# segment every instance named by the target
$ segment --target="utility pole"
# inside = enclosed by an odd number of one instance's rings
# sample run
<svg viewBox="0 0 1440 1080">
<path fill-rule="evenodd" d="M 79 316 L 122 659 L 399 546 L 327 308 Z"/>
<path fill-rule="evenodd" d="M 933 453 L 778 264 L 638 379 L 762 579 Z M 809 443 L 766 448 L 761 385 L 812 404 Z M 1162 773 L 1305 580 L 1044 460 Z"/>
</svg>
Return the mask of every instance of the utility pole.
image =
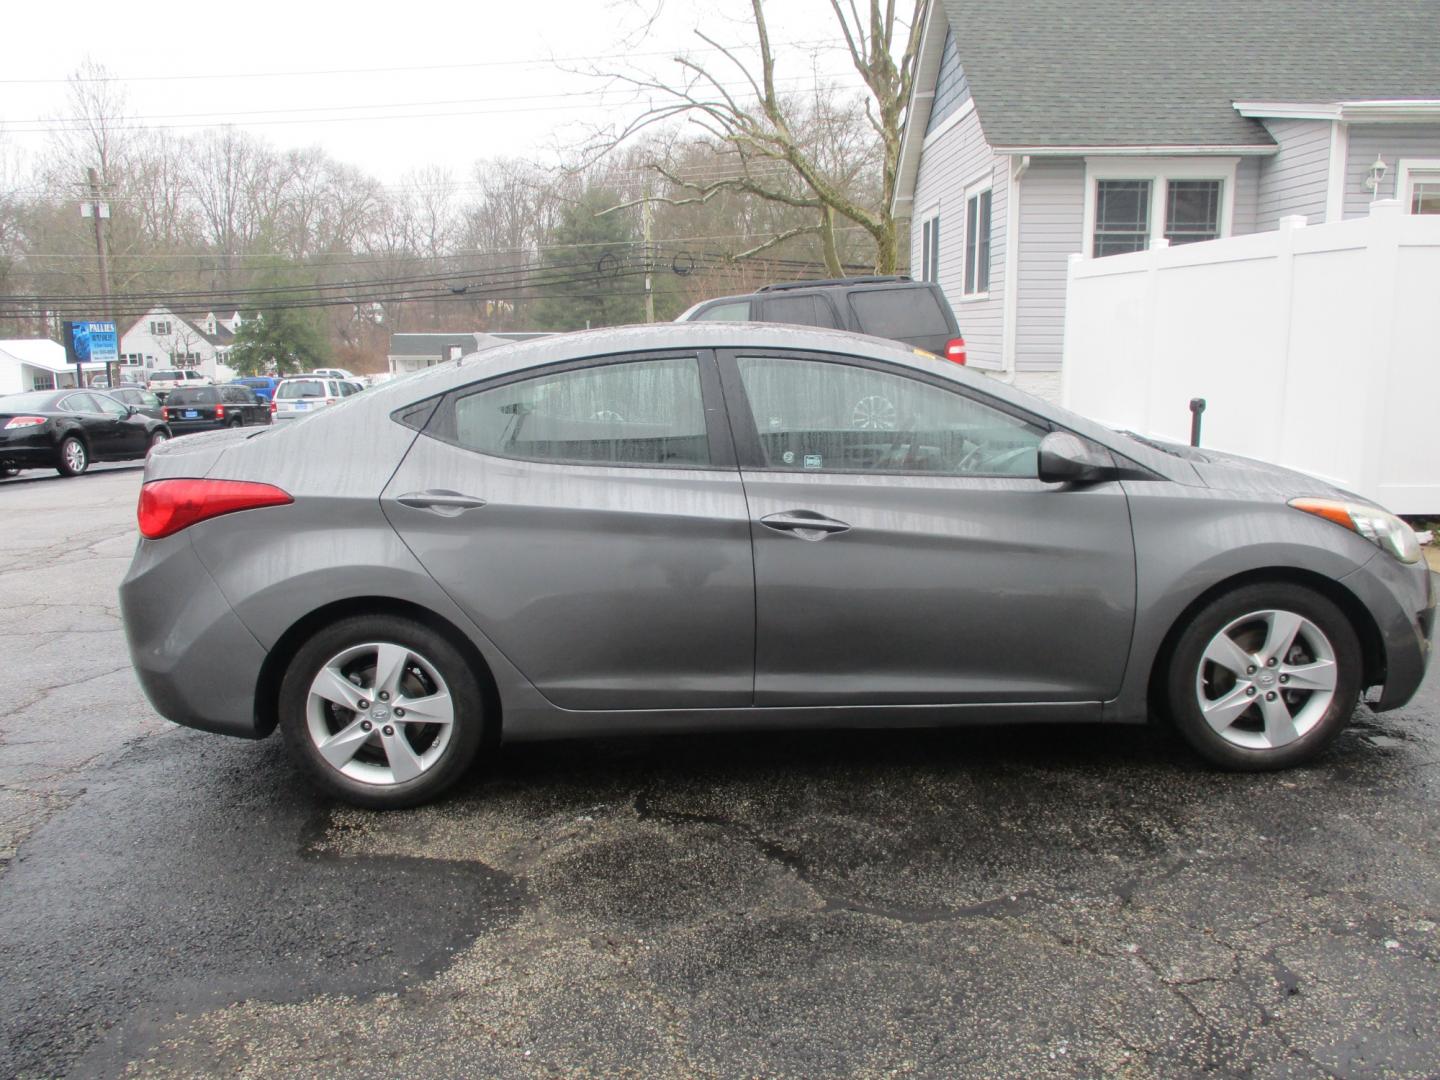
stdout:
<svg viewBox="0 0 1440 1080">
<path fill-rule="evenodd" d="M 82 216 L 93 218 L 103 317 L 108 320 L 112 319 L 107 245 L 103 223 L 110 215 L 109 205 L 101 200 L 101 187 L 98 172 L 93 166 L 87 169 L 90 201 L 82 206 Z M 106 368 L 107 377 L 113 388 L 117 376 L 111 364 L 107 363 Z"/>
<path fill-rule="evenodd" d="M 644 282 L 646 323 L 655 323 L 655 314 L 652 281 L 653 276 L 652 225 L 652 204 L 650 200 L 650 190 L 647 182 L 644 200 L 642 204 L 642 224 L 645 273 Z"/>
</svg>

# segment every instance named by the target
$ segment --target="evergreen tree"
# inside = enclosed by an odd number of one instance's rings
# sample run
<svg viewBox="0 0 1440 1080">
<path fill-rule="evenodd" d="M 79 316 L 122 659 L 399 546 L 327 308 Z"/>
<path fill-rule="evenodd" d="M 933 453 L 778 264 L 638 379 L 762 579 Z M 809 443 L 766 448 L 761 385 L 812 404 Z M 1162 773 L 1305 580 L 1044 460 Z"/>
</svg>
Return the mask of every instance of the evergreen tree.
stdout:
<svg viewBox="0 0 1440 1080">
<path fill-rule="evenodd" d="M 621 201 L 616 192 L 602 187 L 588 188 L 578 202 L 566 208 L 551 237 L 551 245 L 543 254 L 537 319 L 542 329 L 571 330 L 642 322 L 644 318 L 643 281 L 640 246 L 633 212 L 627 210 L 596 216 Z"/>
</svg>

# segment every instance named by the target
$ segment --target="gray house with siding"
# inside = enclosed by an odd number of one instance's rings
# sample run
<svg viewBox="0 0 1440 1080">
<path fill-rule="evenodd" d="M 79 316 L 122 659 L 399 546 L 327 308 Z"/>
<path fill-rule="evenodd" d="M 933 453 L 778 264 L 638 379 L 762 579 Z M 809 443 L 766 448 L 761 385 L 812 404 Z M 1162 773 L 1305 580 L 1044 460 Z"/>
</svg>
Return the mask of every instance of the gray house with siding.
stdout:
<svg viewBox="0 0 1440 1080">
<path fill-rule="evenodd" d="M 1250 0 L 1171 0 L 1165 3 L 1053 0 L 930 0 L 900 157 L 895 213 L 911 218 L 911 273 L 940 283 L 952 303 L 969 347 L 970 364 L 1049 397 L 1058 397 L 1068 259 L 1073 252 L 1093 257 L 1274 229 L 1283 216 L 1304 215 L 1312 224 L 1364 215 L 1375 198 L 1398 198 L 1411 213 L 1440 213 L 1440 0 L 1303 0 L 1258 4 Z"/>
</svg>

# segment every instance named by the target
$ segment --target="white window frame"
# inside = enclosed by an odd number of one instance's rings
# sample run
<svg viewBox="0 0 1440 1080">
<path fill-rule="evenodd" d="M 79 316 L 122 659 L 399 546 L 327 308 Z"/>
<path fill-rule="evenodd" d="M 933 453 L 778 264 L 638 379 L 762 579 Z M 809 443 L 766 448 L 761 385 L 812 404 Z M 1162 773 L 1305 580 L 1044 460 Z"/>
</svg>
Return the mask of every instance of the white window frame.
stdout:
<svg viewBox="0 0 1440 1080">
<path fill-rule="evenodd" d="M 962 265 L 959 286 L 959 290 L 962 303 L 976 302 L 989 299 L 990 273 L 988 269 L 985 291 L 966 292 L 969 275 L 969 206 L 972 199 L 976 199 L 988 190 L 991 194 L 990 205 L 989 237 L 991 246 L 989 253 L 993 258 L 994 217 L 993 176 L 987 174 L 984 178 L 974 181 L 964 189 L 964 199 L 962 217 Z M 978 259 L 979 244 L 976 249 Z M 993 264 L 989 269 L 993 271 Z"/>
<path fill-rule="evenodd" d="M 1169 180 L 1218 180 L 1222 182 L 1220 206 L 1219 238 L 1229 237 L 1232 232 L 1238 157 L 1106 157 L 1086 157 L 1086 171 L 1083 236 L 1085 258 L 1093 258 L 1099 180 L 1147 180 L 1151 182 L 1148 247 L 1165 235 L 1167 223 L 1165 216 Z"/>
<path fill-rule="evenodd" d="M 1405 213 L 1409 214 L 1412 200 L 1410 185 L 1413 173 L 1419 172 L 1440 174 L 1440 158 L 1409 158 L 1399 160 L 1397 167 L 1397 177 L 1396 196 L 1401 201 Z"/>
<path fill-rule="evenodd" d="M 169 320 L 151 320 L 149 324 L 149 329 L 151 337 L 168 337 L 172 331 L 172 322 Z"/>
<path fill-rule="evenodd" d="M 936 202 L 918 216 L 919 228 L 917 239 L 919 247 L 919 260 L 920 270 L 919 279 L 939 283 L 939 260 L 938 245 L 932 244 L 930 255 L 930 265 L 926 265 L 926 233 L 932 222 L 938 222 L 941 215 L 941 204 Z M 932 265 L 934 270 L 934 278 L 927 276 Z"/>
</svg>

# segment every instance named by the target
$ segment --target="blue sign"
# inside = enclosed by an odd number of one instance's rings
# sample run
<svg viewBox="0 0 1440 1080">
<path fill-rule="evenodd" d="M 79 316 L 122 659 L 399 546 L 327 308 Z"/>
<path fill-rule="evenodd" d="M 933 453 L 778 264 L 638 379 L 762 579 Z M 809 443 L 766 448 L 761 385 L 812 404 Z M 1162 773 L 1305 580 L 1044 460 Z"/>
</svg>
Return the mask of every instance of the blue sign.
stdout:
<svg viewBox="0 0 1440 1080">
<path fill-rule="evenodd" d="M 112 321 L 75 320 L 63 322 L 63 333 L 68 362 L 78 364 L 119 362 L 117 325 Z"/>
</svg>

